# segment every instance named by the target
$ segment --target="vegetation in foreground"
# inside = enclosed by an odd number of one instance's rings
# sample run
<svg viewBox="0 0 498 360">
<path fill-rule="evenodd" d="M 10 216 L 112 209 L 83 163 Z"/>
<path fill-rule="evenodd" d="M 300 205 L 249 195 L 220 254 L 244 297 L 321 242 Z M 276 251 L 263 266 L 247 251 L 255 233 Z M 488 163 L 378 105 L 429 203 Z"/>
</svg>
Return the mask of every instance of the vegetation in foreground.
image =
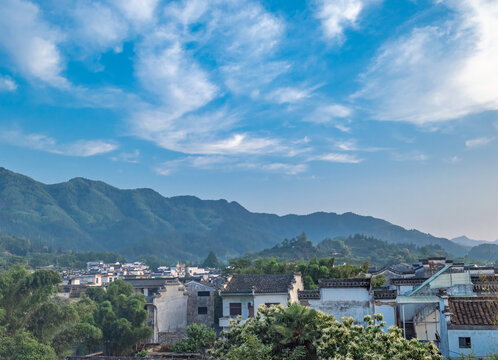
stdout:
<svg viewBox="0 0 498 360">
<path fill-rule="evenodd" d="M 234 360 L 238 359 L 255 360 L 317 360 L 321 359 L 340 360 L 439 360 L 443 358 L 438 353 L 438 349 L 431 343 L 423 343 L 416 340 L 407 340 L 403 338 L 401 330 L 396 328 L 389 328 L 388 332 L 383 331 L 384 323 L 381 315 L 366 316 L 364 326 L 354 324 L 352 318 L 344 318 L 339 322 L 332 316 L 305 307 L 298 304 L 293 304 L 286 308 L 282 306 L 260 307 L 257 316 L 242 323 L 235 324 L 230 332 L 224 333 L 224 337 L 218 339 L 210 352 L 213 358 L 221 360 Z"/>
<path fill-rule="evenodd" d="M 16 266 L 8 270 L 0 273 L 0 358 L 6 360 L 55 360 L 62 356 L 74 354 L 85 354 L 98 349 L 104 349 L 107 354 L 120 355 L 130 353 L 134 346 L 151 335 L 152 330 L 146 326 L 147 312 L 144 308 L 145 302 L 143 295 L 134 295 L 130 285 L 118 280 L 109 286 L 107 292 L 99 287 L 90 292 L 91 297 L 84 296 L 79 301 L 70 303 L 55 296 L 57 288 L 62 280 L 58 273 L 48 270 L 41 270 L 31 273 L 22 267 Z"/>
</svg>

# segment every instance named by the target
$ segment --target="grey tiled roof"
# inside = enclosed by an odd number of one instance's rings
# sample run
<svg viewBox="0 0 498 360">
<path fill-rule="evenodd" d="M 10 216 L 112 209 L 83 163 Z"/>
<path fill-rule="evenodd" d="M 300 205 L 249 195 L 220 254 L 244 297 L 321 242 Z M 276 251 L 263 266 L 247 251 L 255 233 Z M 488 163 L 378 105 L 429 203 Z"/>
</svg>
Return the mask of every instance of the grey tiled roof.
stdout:
<svg viewBox="0 0 498 360">
<path fill-rule="evenodd" d="M 370 288 L 370 278 L 339 278 L 337 279 L 323 279 L 319 280 L 319 288 L 329 288 L 360 287 L 365 287 Z"/>
<path fill-rule="evenodd" d="M 320 299 L 320 294 L 319 290 L 304 290 L 298 292 L 298 298 L 299 300 L 312 299 Z"/>
<path fill-rule="evenodd" d="M 452 314 L 451 317 L 451 324 L 458 325 L 485 325 L 498 326 L 498 305 L 496 299 L 492 297 L 455 297 L 449 299 L 449 307 Z"/>
<path fill-rule="evenodd" d="M 294 279 L 294 275 L 233 275 L 222 292 L 225 293 L 251 293 L 253 289 L 255 293 L 287 293 Z"/>
</svg>

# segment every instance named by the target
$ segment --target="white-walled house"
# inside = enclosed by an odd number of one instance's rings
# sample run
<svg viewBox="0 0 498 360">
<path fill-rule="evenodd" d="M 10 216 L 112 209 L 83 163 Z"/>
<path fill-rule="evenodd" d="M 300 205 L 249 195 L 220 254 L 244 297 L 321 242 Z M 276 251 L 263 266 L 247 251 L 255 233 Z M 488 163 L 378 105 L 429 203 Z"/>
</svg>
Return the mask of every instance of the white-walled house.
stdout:
<svg viewBox="0 0 498 360">
<path fill-rule="evenodd" d="M 289 302 L 294 303 L 298 302 L 298 291 L 303 290 L 304 288 L 301 275 L 298 273 L 293 275 L 234 275 L 229 277 L 221 292 L 223 307 L 223 317 L 219 319 L 219 324 L 222 329 L 226 331 L 230 328 L 230 320 L 240 316 L 242 320 L 255 316 L 258 310 L 259 306 L 264 305 L 268 306 L 276 304 L 280 304 L 286 306 Z"/>
<path fill-rule="evenodd" d="M 498 353 L 498 306 L 496 297 L 490 296 L 480 296 L 478 297 L 449 297 L 446 314 L 447 340 L 447 354 L 442 353 L 449 359 L 459 359 L 463 355 L 472 355 L 477 359 L 484 358 L 488 355 Z"/>
<path fill-rule="evenodd" d="M 370 278 L 353 278 L 351 279 L 327 279 L 319 280 L 319 290 L 300 292 L 299 297 L 302 304 L 308 306 L 313 309 L 332 315 L 339 320 L 343 317 L 353 317 L 357 323 L 363 322 L 364 316 L 373 314 L 373 303 L 369 292 L 370 286 Z"/>
</svg>

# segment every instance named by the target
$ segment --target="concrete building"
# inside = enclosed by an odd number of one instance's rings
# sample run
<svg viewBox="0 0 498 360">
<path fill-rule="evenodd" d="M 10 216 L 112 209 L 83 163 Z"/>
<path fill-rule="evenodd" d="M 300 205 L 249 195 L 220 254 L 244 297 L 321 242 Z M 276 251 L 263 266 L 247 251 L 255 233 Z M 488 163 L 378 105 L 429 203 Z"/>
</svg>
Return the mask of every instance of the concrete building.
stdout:
<svg viewBox="0 0 498 360">
<path fill-rule="evenodd" d="M 219 319 L 219 326 L 225 330 L 230 329 L 230 320 L 240 316 L 243 321 L 250 317 L 254 317 L 260 306 L 269 306 L 279 304 L 286 306 L 289 302 L 294 303 L 298 302 L 298 291 L 305 289 L 304 288 L 300 273 L 292 275 L 234 275 L 230 277 L 221 292 L 223 307 L 223 317 Z"/>
<path fill-rule="evenodd" d="M 187 312 L 187 326 L 194 323 L 203 324 L 209 327 L 214 327 L 215 288 L 211 286 L 195 281 L 190 281 L 185 284 L 188 293 Z"/>
</svg>

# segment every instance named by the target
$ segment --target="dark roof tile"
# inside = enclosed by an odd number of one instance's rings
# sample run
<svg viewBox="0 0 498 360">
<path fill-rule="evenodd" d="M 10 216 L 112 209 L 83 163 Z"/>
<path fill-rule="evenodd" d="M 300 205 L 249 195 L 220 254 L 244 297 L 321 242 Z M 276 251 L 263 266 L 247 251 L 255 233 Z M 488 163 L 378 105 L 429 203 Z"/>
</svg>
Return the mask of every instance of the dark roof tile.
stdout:
<svg viewBox="0 0 498 360">
<path fill-rule="evenodd" d="M 496 299 L 492 297 L 453 297 L 449 299 L 449 307 L 452 314 L 451 317 L 451 323 L 454 325 L 491 325 L 498 326 L 498 305 Z"/>
<path fill-rule="evenodd" d="M 251 293 L 254 288 L 254 293 L 287 293 L 294 280 L 294 275 L 233 275 L 229 282 L 227 284 L 223 291 L 225 293 Z"/>
</svg>

